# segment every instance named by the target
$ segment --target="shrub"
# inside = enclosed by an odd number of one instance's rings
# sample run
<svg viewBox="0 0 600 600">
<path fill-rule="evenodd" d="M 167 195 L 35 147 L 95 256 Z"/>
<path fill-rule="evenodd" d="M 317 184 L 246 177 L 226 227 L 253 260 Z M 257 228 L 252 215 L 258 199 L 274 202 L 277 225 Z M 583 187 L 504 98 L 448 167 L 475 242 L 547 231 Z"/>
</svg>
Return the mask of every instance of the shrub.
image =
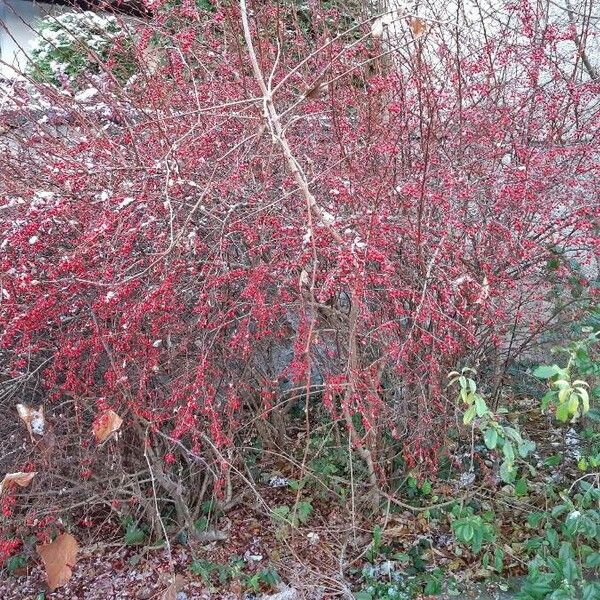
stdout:
<svg viewBox="0 0 600 600">
<path fill-rule="evenodd" d="M 81 74 L 88 76 L 105 70 L 107 61 L 113 60 L 119 65 L 112 68 L 122 78 L 127 74 L 132 75 L 132 65 L 128 63 L 131 58 L 124 48 L 115 50 L 115 42 L 130 44 L 126 39 L 122 21 L 118 21 L 115 16 L 102 15 L 89 11 L 84 12 L 68 12 L 55 16 L 47 16 L 40 21 L 36 28 L 38 34 L 31 51 L 31 62 L 28 67 L 29 74 L 39 81 L 59 86 L 67 81 L 74 83 Z"/>
<path fill-rule="evenodd" d="M 424 30 L 401 18 L 392 37 L 372 36 L 369 22 L 359 26 L 360 38 L 339 32 L 340 15 L 334 9 L 314 14 L 310 37 L 286 11 L 257 1 L 249 24 L 236 4 L 202 12 L 187 3 L 164 12 L 156 1 L 152 19 L 136 30 L 137 77 L 125 87 L 112 75 L 110 58 L 99 72 L 97 94 L 77 101 L 42 84 L 16 92 L 15 100 L 25 106 L 33 95 L 61 111 L 59 123 L 32 110 L 25 139 L 18 130 L 4 140 L 6 155 L 2 162 L 0 352 L 8 396 L 58 407 L 53 414 L 62 461 L 43 470 L 34 483 L 53 491 L 66 471 L 86 481 L 70 491 L 153 516 L 150 482 L 168 499 L 170 520 L 191 528 L 209 489 L 226 505 L 248 481 L 240 464 L 249 434 L 283 447 L 292 404 L 300 401 L 308 423 L 315 410 L 338 422 L 364 466 L 377 505 L 377 488 L 391 477 L 389 456 L 401 452 L 404 467 L 435 471 L 456 406 L 446 387 L 446 374 L 458 365 L 486 366 L 490 387 L 510 361 L 555 320 L 548 294 L 548 260 L 556 276 L 571 276 L 570 258 L 591 261 L 599 246 L 594 227 L 599 168 L 595 100 L 600 84 L 571 68 L 566 75 L 555 67 L 560 43 L 570 35 L 566 28 L 540 38 L 533 27 L 529 2 L 515 4 L 506 26 L 492 32 L 485 42 L 462 22 L 459 50 L 453 32 L 433 21 Z M 97 445 L 91 424 L 108 409 L 124 418 L 119 437 Z M 165 58 L 147 69 L 144 53 L 159 35 Z M 18 459 L 40 461 L 33 450 Z M 74 73 L 84 66 L 82 56 L 73 62 Z"/>
</svg>

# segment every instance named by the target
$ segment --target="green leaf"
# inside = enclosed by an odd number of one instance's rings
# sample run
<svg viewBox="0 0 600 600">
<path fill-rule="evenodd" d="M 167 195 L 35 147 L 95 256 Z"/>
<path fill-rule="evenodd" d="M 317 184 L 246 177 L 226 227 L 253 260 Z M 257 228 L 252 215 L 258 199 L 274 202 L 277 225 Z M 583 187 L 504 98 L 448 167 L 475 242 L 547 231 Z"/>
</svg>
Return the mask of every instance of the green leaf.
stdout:
<svg viewBox="0 0 600 600">
<path fill-rule="evenodd" d="M 456 537 L 459 542 L 466 543 L 470 542 L 473 538 L 475 531 L 471 520 L 467 518 L 468 519 L 461 519 L 456 521 L 452 524 Z"/>
<path fill-rule="evenodd" d="M 544 461 L 545 464 L 552 467 L 557 466 L 562 463 L 562 459 L 561 455 L 557 454 L 549 457 Z"/>
<path fill-rule="evenodd" d="M 500 547 L 496 547 L 494 551 L 494 569 L 499 573 L 503 571 L 504 552 Z"/>
<path fill-rule="evenodd" d="M 525 593 L 536 599 L 543 598 L 554 589 L 554 577 L 552 574 L 540 573 L 530 574 L 524 583 L 521 588 L 521 592 Z"/>
<path fill-rule="evenodd" d="M 559 421 L 563 422 L 567 422 L 569 418 L 569 408 L 567 404 L 568 403 L 562 403 L 557 406 L 556 411 L 556 417 Z"/>
<path fill-rule="evenodd" d="M 477 416 L 480 417 L 484 416 L 489 411 L 484 399 L 481 396 L 477 395 L 475 397 L 475 404 Z"/>
<path fill-rule="evenodd" d="M 308 501 L 302 501 L 298 502 L 297 509 L 297 514 L 299 522 L 303 524 L 307 522 L 313 510 L 313 505 Z"/>
<path fill-rule="evenodd" d="M 274 521 L 285 522 L 289 521 L 290 512 L 291 512 L 289 507 L 285 505 L 280 506 L 276 507 L 272 510 L 272 517 Z"/>
<path fill-rule="evenodd" d="M 402 562 L 407 563 L 411 561 L 410 555 L 404 552 L 397 552 L 392 555 L 392 559 Z"/>
<path fill-rule="evenodd" d="M 499 472 L 500 478 L 506 483 L 511 483 L 514 481 L 516 474 L 516 470 L 513 464 L 512 464 L 507 461 L 503 461 L 500 466 Z"/>
<path fill-rule="evenodd" d="M 12 573 L 18 569 L 24 567 L 27 563 L 27 559 L 24 555 L 20 554 L 14 556 L 8 557 L 5 561 L 4 566 L 9 573 Z"/>
<path fill-rule="evenodd" d="M 473 420 L 476 415 L 476 407 L 475 405 L 471 405 L 465 412 L 463 416 L 463 422 L 465 425 L 469 425 Z"/>
<path fill-rule="evenodd" d="M 528 491 L 528 484 L 526 479 L 525 478 L 521 478 L 516 482 L 514 490 L 515 491 L 515 495 L 520 497 L 525 496 L 527 495 Z"/>
<path fill-rule="evenodd" d="M 595 552 L 587 556 L 587 558 L 585 564 L 587 568 L 596 568 L 600 567 L 600 552 Z"/>
<path fill-rule="evenodd" d="M 533 512 L 528 515 L 527 520 L 527 525 L 531 528 L 537 528 L 541 522 L 542 522 L 546 515 L 546 513 L 542 512 Z"/>
<path fill-rule="evenodd" d="M 548 600 L 574 600 L 572 593 L 568 590 L 562 589 L 558 589 L 554 591 L 550 594 L 552 595 L 548 596 Z"/>
<path fill-rule="evenodd" d="M 432 575 L 427 576 L 427 583 L 424 590 L 425 594 L 430 596 L 435 595 L 439 595 L 442 590 L 442 582 L 440 578 Z"/>
<path fill-rule="evenodd" d="M 600 422 L 600 408 L 591 408 L 586 414 L 587 418 L 588 418 L 595 421 Z"/>
<path fill-rule="evenodd" d="M 512 464 L 513 463 L 515 458 L 514 449 L 512 443 L 508 442 L 505 442 L 502 448 L 503 453 L 506 459 L 506 461 Z"/>
<path fill-rule="evenodd" d="M 212 573 L 218 569 L 218 565 L 210 561 L 203 559 L 194 559 L 189 567 L 191 572 L 195 575 L 201 576 L 204 581 L 209 581 Z"/>
<path fill-rule="evenodd" d="M 126 545 L 131 546 L 139 545 L 143 543 L 146 539 L 146 532 L 142 529 L 134 524 L 127 527 L 124 537 L 124 541 Z"/>
<path fill-rule="evenodd" d="M 507 426 L 506 425 L 503 429 L 506 436 L 511 439 L 517 443 L 521 443 L 523 441 L 521 435 L 518 430 L 513 427 Z"/>
<path fill-rule="evenodd" d="M 536 444 L 530 440 L 524 440 L 518 444 L 518 453 L 521 458 L 526 458 L 529 454 L 535 450 Z"/>
<path fill-rule="evenodd" d="M 498 439 L 498 431 L 493 427 L 489 427 L 485 432 L 484 437 L 484 441 L 487 447 L 491 450 L 495 449 L 497 445 Z"/>
<path fill-rule="evenodd" d="M 546 539 L 550 545 L 551 548 L 555 549 L 559 546 L 559 541 L 558 534 L 556 530 L 552 528 L 549 528 L 546 533 Z"/>
<path fill-rule="evenodd" d="M 600 583 L 596 582 L 587 582 L 583 585 L 582 592 L 582 600 L 598 600 L 600 597 Z"/>
<path fill-rule="evenodd" d="M 547 410 L 548 406 L 556 401 L 557 396 L 557 392 L 554 390 L 549 390 L 542 396 L 541 403 L 541 408 L 543 411 Z"/>
<path fill-rule="evenodd" d="M 562 572 L 564 577 L 569 583 L 573 583 L 577 579 L 578 573 L 577 565 L 572 558 L 568 558 L 564 563 Z"/>
<path fill-rule="evenodd" d="M 564 542 L 560 545 L 560 549 L 558 552 L 558 557 L 562 560 L 567 560 L 575 558 L 575 551 L 571 542 Z"/>
<path fill-rule="evenodd" d="M 472 541 L 471 545 L 474 554 L 479 554 L 482 548 L 484 537 L 484 532 L 485 534 L 484 528 L 480 525 L 473 528 L 474 532 Z"/>
<path fill-rule="evenodd" d="M 541 365 L 536 368 L 533 372 L 534 376 L 541 379 L 548 379 L 560 373 L 560 368 L 556 365 L 546 366 L 548 365 Z"/>
<path fill-rule="evenodd" d="M 576 414 L 578 410 L 579 406 L 579 398 L 577 394 L 573 393 L 572 393 L 569 400 L 568 405 L 569 413 L 572 415 Z"/>
<path fill-rule="evenodd" d="M 555 381 L 551 384 L 555 387 L 558 388 L 562 391 L 564 388 L 568 389 L 571 387 L 571 383 L 567 380 L 563 379 L 560 379 Z"/>
</svg>

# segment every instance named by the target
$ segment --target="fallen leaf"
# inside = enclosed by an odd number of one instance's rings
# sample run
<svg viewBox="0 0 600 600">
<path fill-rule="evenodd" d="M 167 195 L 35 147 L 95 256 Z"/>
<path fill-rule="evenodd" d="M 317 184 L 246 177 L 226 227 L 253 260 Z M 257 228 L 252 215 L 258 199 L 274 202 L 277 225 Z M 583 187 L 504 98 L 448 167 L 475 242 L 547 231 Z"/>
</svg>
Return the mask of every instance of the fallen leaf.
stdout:
<svg viewBox="0 0 600 600">
<path fill-rule="evenodd" d="M 416 18 L 412 18 L 409 22 L 410 27 L 415 38 L 420 37 L 425 31 L 426 27 L 424 22 L 420 19 Z"/>
<path fill-rule="evenodd" d="M 21 487 L 27 487 L 33 478 L 36 474 L 36 472 L 17 472 L 6 474 L 1 483 L 0 484 L 0 496 L 4 490 L 9 489 L 13 484 L 17 485 Z"/>
<path fill-rule="evenodd" d="M 162 600 L 176 600 L 177 594 L 184 588 L 186 584 L 186 580 L 183 576 L 179 574 L 174 577 L 170 574 L 164 574 L 164 577 L 159 577 L 159 582 L 162 578 L 162 580 L 169 584 L 162 597 Z"/>
<path fill-rule="evenodd" d="M 93 425 L 93 430 L 97 443 L 100 443 L 104 441 L 111 435 L 120 429 L 123 422 L 122 418 L 118 414 L 111 410 L 106 410 L 101 413 L 95 421 Z"/>
<path fill-rule="evenodd" d="M 71 534 L 63 533 L 58 536 L 53 542 L 43 545 L 37 545 L 36 549 L 43 561 L 46 569 L 48 587 L 52 591 L 68 582 L 72 575 L 72 570 L 76 562 L 76 558 L 79 547 L 77 541 Z"/>
</svg>

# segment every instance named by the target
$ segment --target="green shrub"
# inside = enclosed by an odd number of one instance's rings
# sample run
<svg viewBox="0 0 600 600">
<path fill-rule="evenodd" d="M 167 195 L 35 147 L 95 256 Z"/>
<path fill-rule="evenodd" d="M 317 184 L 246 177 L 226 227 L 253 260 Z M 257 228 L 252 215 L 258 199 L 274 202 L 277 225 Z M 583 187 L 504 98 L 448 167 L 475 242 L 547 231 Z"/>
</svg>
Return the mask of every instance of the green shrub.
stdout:
<svg viewBox="0 0 600 600">
<path fill-rule="evenodd" d="M 111 58 L 115 61 L 113 71 L 120 79 L 127 79 L 133 72 L 134 63 L 131 52 L 127 50 L 131 43 L 126 37 L 126 32 L 115 17 L 87 12 L 69 12 L 56 16 L 48 16 L 41 20 L 36 28 L 38 35 L 33 46 L 28 72 L 34 79 L 60 87 L 62 83 L 61 79 L 66 76 L 73 84 L 81 74 L 96 74 L 102 70 L 102 65 Z M 115 50 L 116 40 L 123 40 L 125 49 Z"/>
</svg>

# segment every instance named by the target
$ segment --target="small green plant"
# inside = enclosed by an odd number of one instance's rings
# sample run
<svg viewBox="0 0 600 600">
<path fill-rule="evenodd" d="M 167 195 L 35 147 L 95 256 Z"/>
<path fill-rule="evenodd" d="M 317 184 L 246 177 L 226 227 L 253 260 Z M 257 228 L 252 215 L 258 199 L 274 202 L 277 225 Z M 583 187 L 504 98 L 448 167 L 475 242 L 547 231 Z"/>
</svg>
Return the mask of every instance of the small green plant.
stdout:
<svg viewBox="0 0 600 600">
<path fill-rule="evenodd" d="M 583 430 L 581 437 L 584 443 L 584 447 L 581 455 L 578 461 L 578 468 L 583 472 L 600 470 L 600 432 L 595 431 L 591 428 L 587 428 Z"/>
<path fill-rule="evenodd" d="M 129 546 L 136 546 L 144 544 L 147 538 L 147 528 L 143 525 L 141 525 L 130 516 L 126 516 L 122 521 L 122 526 L 124 530 L 124 543 Z"/>
<path fill-rule="evenodd" d="M 493 512 L 489 511 L 481 515 L 477 515 L 471 506 L 461 507 L 457 505 L 452 508 L 451 515 L 453 518 L 451 525 L 456 540 L 460 543 L 468 547 L 475 555 L 479 555 L 485 547 L 486 553 L 484 557 L 484 568 L 494 567 L 499 573 L 502 569 L 504 556 L 502 550 L 498 547 L 494 548 L 494 543 L 496 540 L 496 531 L 494 525 L 495 516 Z M 490 565 L 490 557 L 492 558 Z"/>
<path fill-rule="evenodd" d="M 61 87 L 61 78 L 66 77 L 72 82 L 81 74 L 99 73 L 101 69 L 100 65 L 113 57 L 116 63 L 114 71 L 119 78 L 125 80 L 133 74 L 133 66 L 132 53 L 126 50 L 115 52 L 114 47 L 117 39 L 124 39 L 125 31 L 114 16 L 102 15 L 89 11 L 84 12 L 67 12 L 60 15 L 47 17 L 41 20 L 36 28 L 38 34 L 31 52 L 31 63 L 28 69 L 29 74 L 37 80 L 49 83 Z"/>
<path fill-rule="evenodd" d="M 264 589 L 269 589 L 274 588 L 277 583 L 279 582 L 280 578 L 276 570 L 272 567 L 267 568 L 259 571 L 251 575 L 244 577 L 242 581 L 245 588 L 253 593 L 257 593 Z"/>
<path fill-rule="evenodd" d="M 290 506 L 286 505 L 282 505 L 274 508 L 271 512 L 271 519 L 275 527 L 277 537 L 281 539 L 286 536 L 290 527 L 296 527 L 307 523 L 313 511 L 312 503 L 308 500 L 299 501 L 294 505 Z"/>
<path fill-rule="evenodd" d="M 232 556 L 227 564 L 213 562 L 203 559 L 194 559 L 189 568 L 193 574 L 201 577 L 206 583 L 210 584 L 217 583 L 223 585 L 232 580 L 236 580 L 241 578 L 245 564 L 244 560 L 237 556 Z"/>
<path fill-rule="evenodd" d="M 380 552 L 382 544 L 382 528 L 378 525 L 376 525 L 373 530 L 372 539 L 371 544 L 367 552 L 366 557 L 370 562 L 375 562 Z"/>
<path fill-rule="evenodd" d="M 500 450 L 502 457 L 499 472 L 501 479 L 507 483 L 513 483 L 518 473 L 517 464 L 518 459 L 526 459 L 535 449 L 535 443 L 528 439 L 524 439 L 516 425 L 502 425 L 499 419 L 499 415 L 507 411 L 501 408 L 495 413 L 490 410 L 482 394 L 478 391 L 476 382 L 470 374 L 476 375 L 475 369 L 464 367 L 461 372 L 453 371 L 449 374 L 449 386 L 459 384 L 459 399 L 466 407 L 463 417 L 463 424 L 477 426 L 483 437 L 483 441 L 489 450 Z"/>
<path fill-rule="evenodd" d="M 588 331 L 588 335 L 585 339 L 575 342 L 564 348 L 555 349 L 561 353 L 567 353 L 569 357 L 565 368 L 555 364 L 538 366 L 533 372 L 534 376 L 548 382 L 549 389 L 542 399 L 542 409 L 546 410 L 550 405 L 554 406 L 555 417 L 563 423 L 576 421 L 590 411 L 590 400 L 589 383 L 582 379 L 575 378 L 574 371 L 591 377 L 596 376 L 600 373 L 600 365 L 593 358 L 593 346 L 597 343 L 600 332 L 594 332 Z"/>
<path fill-rule="evenodd" d="M 228 563 L 218 563 L 203 559 L 197 559 L 193 560 L 189 568 L 193 574 L 201 577 L 207 585 L 224 586 L 229 582 L 239 580 L 244 588 L 253 592 L 258 592 L 267 589 L 273 588 L 280 579 L 276 570 L 272 567 L 268 567 L 254 573 L 248 574 L 244 573 L 246 563 L 241 557 L 233 556 Z"/>
<path fill-rule="evenodd" d="M 600 488 L 582 480 L 579 484 L 580 491 L 571 498 L 564 492 L 559 494 L 557 503 L 548 511 L 531 513 L 527 520 L 527 527 L 539 534 L 530 536 L 524 544 L 524 548 L 532 557 L 528 565 L 528 574 L 521 587 L 517 600 L 574 600 L 578 599 L 593 600 L 600 597 L 600 586 L 594 576 L 600 566 Z"/>
<path fill-rule="evenodd" d="M 356 600 L 409 600 L 416 597 L 439 595 L 443 590 L 444 572 L 439 568 L 425 571 L 413 561 L 416 556 L 412 554 L 396 555 L 382 561 L 365 565 L 361 572 L 361 588 L 353 595 Z M 417 555 L 420 552 L 415 548 Z"/>
</svg>

